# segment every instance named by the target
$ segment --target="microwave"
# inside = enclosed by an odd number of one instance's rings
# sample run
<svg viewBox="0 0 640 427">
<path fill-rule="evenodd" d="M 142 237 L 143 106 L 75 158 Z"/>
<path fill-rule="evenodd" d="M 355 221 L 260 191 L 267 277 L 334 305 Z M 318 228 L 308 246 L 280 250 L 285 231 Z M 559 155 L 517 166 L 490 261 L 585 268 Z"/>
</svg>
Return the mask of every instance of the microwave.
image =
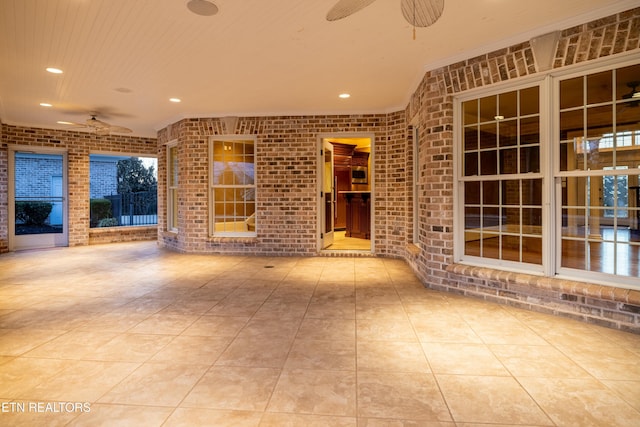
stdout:
<svg viewBox="0 0 640 427">
<path fill-rule="evenodd" d="M 365 166 L 352 166 L 351 171 L 351 180 L 352 184 L 368 184 L 368 168 Z"/>
</svg>

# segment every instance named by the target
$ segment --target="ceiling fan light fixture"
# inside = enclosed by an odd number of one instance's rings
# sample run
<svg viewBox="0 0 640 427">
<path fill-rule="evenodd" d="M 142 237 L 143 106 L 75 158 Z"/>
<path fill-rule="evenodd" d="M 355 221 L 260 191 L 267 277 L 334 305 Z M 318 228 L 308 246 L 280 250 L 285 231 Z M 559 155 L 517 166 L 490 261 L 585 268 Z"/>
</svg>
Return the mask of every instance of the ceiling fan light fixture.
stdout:
<svg viewBox="0 0 640 427">
<path fill-rule="evenodd" d="M 213 3 L 207 0 L 191 0 L 187 2 L 187 8 L 195 14 L 202 16 L 212 16 L 218 13 L 218 7 Z"/>
<path fill-rule="evenodd" d="M 637 91 L 632 94 L 631 98 L 636 99 L 640 99 L 640 91 Z"/>
</svg>

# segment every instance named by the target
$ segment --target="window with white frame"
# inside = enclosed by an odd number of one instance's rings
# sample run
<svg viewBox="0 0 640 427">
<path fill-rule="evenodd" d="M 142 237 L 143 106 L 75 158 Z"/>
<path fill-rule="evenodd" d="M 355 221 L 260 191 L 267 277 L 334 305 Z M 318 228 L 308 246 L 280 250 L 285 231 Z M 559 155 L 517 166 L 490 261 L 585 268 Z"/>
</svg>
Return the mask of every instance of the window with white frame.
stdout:
<svg viewBox="0 0 640 427">
<path fill-rule="evenodd" d="M 255 138 L 248 136 L 230 136 L 228 137 L 211 137 L 210 142 L 210 168 L 211 192 L 210 196 L 211 204 L 211 234 L 215 236 L 256 236 L 256 222 L 255 218 L 256 206 L 255 155 Z"/>
<path fill-rule="evenodd" d="M 640 64 L 628 66 L 560 79 L 558 83 L 559 102 L 558 111 L 559 123 L 559 162 L 555 177 L 562 182 L 560 198 L 561 246 L 559 253 L 559 269 L 564 272 L 573 269 L 591 273 L 606 273 L 623 277 L 639 277 L 640 243 L 638 192 L 640 168 Z"/>
<path fill-rule="evenodd" d="M 592 280 L 637 288 L 640 275 L 640 97 L 640 64 L 628 63 L 623 66 L 590 68 L 549 77 L 548 82 L 501 90 L 479 96 L 460 97 L 457 106 L 458 139 L 457 146 L 457 223 L 463 232 L 457 233 L 456 260 L 463 262 Z M 550 99 L 549 107 L 539 100 Z"/>
<path fill-rule="evenodd" d="M 178 156 L 178 148 L 176 142 L 168 144 L 167 149 L 167 230 L 169 231 L 178 232 L 178 191 L 179 179 Z"/>
<path fill-rule="evenodd" d="M 413 147 L 413 189 L 412 187 L 413 195 L 413 207 L 412 230 L 412 241 L 415 245 L 419 245 L 419 199 L 420 177 L 420 150 L 419 131 L 417 127 L 412 127 Z"/>
<path fill-rule="evenodd" d="M 542 175 L 540 167 L 540 129 L 539 86 L 534 86 L 468 100 L 462 103 L 462 177 L 462 203 L 464 215 L 464 256 L 503 261 L 508 261 L 538 265 L 542 265 Z"/>
</svg>

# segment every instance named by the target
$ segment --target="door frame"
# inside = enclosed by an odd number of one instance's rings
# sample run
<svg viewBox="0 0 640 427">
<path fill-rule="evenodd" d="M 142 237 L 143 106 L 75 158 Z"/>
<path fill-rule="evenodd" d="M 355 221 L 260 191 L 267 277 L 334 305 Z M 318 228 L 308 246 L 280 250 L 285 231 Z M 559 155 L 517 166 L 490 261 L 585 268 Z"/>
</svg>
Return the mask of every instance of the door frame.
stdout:
<svg viewBox="0 0 640 427">
<path fill-rule="evenodd" d="M 324 141 L 328 139 L 357 138 L 368 138 L 371 142 L 370 163 L 370 167 L 368 176 L 371 193 L 370 200 L 370 229 L 371 233 L 370 240 L 370 253 L 375 253 L 375 235 L 376 237 L 375 204 L 376 197 L 375 188 L 375 162 L 376 158 L 375 153 L 376 138 L 374 133 L 366 132 L 328 132 L 318 134 L 316 147 L 317 159 L 317 171 L 316 178 L 317 184 L 316 193 L 317 207 L 316 205 L 317 219 L 317 230 L 316 234 L 317 248 L 317 252 L 320 253 L 327 250 L 322 247 L 323 240 L 322 235 L 324 225 L 323 221 L 324 199 L 321 195 L 323 190 L 324 156 L 321 154 L 323 149 Z"/>
<path fill-rule="evenodd" d="M 8 245 L 9 251 L 46 248 L 68 246 L 69 242 L 68 205 L 68 150 L 66 149 L 47 147 L 39 147 L 10 144 L 8 148 Z M 58 235 L 49 234 L 35 235 L 36 236 L 48 236 L 49 241 L 45 241 L 43 245 L 35 244 L 30 244 L 23 247 L 17 247 L 15 231 L 15 154 L 20 152 L 38 154 L 49 154 L 62 156 L 62 182 L 63 192 L 62 208 L 63 232 Z M 37 241 L 37 237 L 33 237 L 34 242 Z"/>
</svg>

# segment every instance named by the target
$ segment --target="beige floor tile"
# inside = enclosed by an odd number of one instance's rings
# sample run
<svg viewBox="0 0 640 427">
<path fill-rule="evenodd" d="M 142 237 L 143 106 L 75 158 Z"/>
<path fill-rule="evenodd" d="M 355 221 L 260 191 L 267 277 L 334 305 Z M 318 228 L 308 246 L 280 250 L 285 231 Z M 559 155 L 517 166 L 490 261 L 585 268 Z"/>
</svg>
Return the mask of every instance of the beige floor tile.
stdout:
<svg viewBox="0 0 640 427">
<path fill-rule="evenodd" d="M 172 363 L 145 363 L 111 390 L 99 399 L 99 403 L 109 403 L 156 406 L 177 406 L 203 375 L 208 367 L 203 365 L 191 365 Z"/>
<path fill-rule="evenodd" d="M 182 314 L 174 314 L 161 311 L 159 313 L 152 315 L 128 331 L 132 333 L 147 334 L 178 335 L 195 322 L 200 316 L 190 314 L 186 315 Z"/>
<path fill-rule="evenodd" d="M 551 346 L 506 345 L 490 345 L 489 347 L 495 355 L 515 377 L 565 378 L 580 378 L 591 377 L 587 372 L 557 349 Z"/>
<path fill-rule="evenodd" d="M 406 320 L 408 319 L 407 314 L 401 303 L 388 303 L 384 304 L 365 301 L 366 302 L 359 302 L 356 306 L 356 319 L 395 319 Z"/>
<path fill-rule="evenodd" d="M 559 350 L 592 375 L 599 379 L 616 380 L 627 380 L 640 381 L 640 355 L 623 348 L 602 347 L 582 345 L 557 345 Z"/>
<path fill-rule="evenodd" d="M 232 341 L 233 337 L 215 336 L 210 337 L 194 336 L 186 336 L 182 335 L 175 338 L 151 358 L 150 361 L 155 362 L 178 362 L 184 364 L 207 365 L 212 365 Z"/>
<path fill-rule="evenodd" d="M 609 380 L 599 380 L 604 384 L 612 391 L 637 410 L 640 411 L 640 381 L 631 381 Z"/>
<path fill-rule="evenodd" d="M 41 382 L 36 386 L 20 397 L 35 400 L 50 400 L 66 402 L 94 402 L 140 366 L 138 363 L 86 361 L 69 361 L 63 369 L 45 381 Z"/>
<path fill-rule="evenodd" d="M 23 396 L 28 395 L 29 391 L 42 382 L 46 381 L 59 372 L 67 365 L 68 361 L 56 359 L 17 358 L 0 366 L 0 398 L 9 399 L 14 399 Z"/>
<path fill-rule="evenodd" d="M 420 344 L 415 342 L 373 341 L 362 341 L 358 340 L 357 349 L 357 370 L 362 371 L 395 372 L 414 372 L 429 373 L 430 369 Z"/>
<path fill-rule="evenodd" d="M 302 319 L 294 319 L 288 318 L 284 319 L 280 318 L 255 318 L 250 320 L 238 334 L 238 338 L 275 339 L 281 340 L 286 339 L 293 339 L 297 332 Z"/>
<path fill-rule="evenodd" d="M 291 302 L 274 301 L 269 299 L 260 307 L 253 317 L 253 319 L 286 319 L 297 320 L 302 318 L 307 310 L 307 302 Z"/>
<path fill-rule="evenodd" d="M 442 318 L 442 316 L 434 317 L 428 319 L 423 316 L 415 317 L 410 314 L 409 316 L 419 341 L 425 343 L 435 342 L 452 343 L 474 343 L 483 344 L 482 339 L 461 319 L 454 315 L 449 319 Z"/>
<path fill-rule="evenodd" d="M 6 330 L 0 338 L 0 355 L 5 356 L 19 356 L 64 334 L 67 331 L 61 330 L 57 331 L 32 329 L 13 329 L 11 330 Z"/>
<path fill-rule="evenodd" d="M 355 320 L 339 318 L 305 318 L 301 324 L 296 337 L 300 339 L 325 340 L 336 340 L 340 341 L 355 340 Z"/>
<path fill-rule="evenodd" d="M 462 375 L 442 375 L 436 374 L 436 378 L 455 422 L 478 423 L 494 423 L 512 425 L 528 424 L 542 426 L 554 425 L 527 392 L 511 377 L 480 376 Z"/>
<path fill-rule="evenodd" d="M 358 420 L 358 427 L 455 427 L 458 425 L 452 422 L 420 420 L 400 419 L 369 418 L 359 417 Z M 491 427 L 495 427 L 492 423 Z M 484 427 L 489 427 L 485 425 Z"/>
<path fill-rule="evenodd" d="M 521 378 L 520 382 L 526 390 L 538 403 L 557 425 L 634 427 L 640 425 L 640 412 L 632 407 L 600 382 L 593 379 L 555 379 Z"/>
<path fill-rule="evenodd" d="M 196 299 L 183 299 L 181 300 L 177 300 L 161 310 L 158 314 L 183 315 L 203 315 L 213 308 L 220 300 Z"/>
<path fill-rule="evenodd" d="M 342 371 L 308 370 L 295 369 L 282 372 L 267 409 L 268 412 L 281 412 L 305 414 L 349 416 L 356 416 L 356 377 L 355 372 Z"/>
<path fill-rule="evenodd" d="M 83 413 L 74 418 L 68 427 L 109 427 L 113 426 L 124 427 L 137 427 L 141 426 L 150 427 L 161 426 L 171 413 L 174 408 L 162 407 L 144 406 L 101 404 L 92 404 L 89 412 Z"/>
<path fill-rule="evenodd" d="M 90 358 L 94 360 L 115 361 L 144 362 L 150 358 L 172 341 L 174 336 L 165 335 L 131 334 L 125 333 L 118 335 L 108 342 L 101 346 L 96 348 Z"/>
<path fill-rule="evenodd" d="M 182 427 L 205 426 L 228 427 L 258 427 L 262 416 L 261 412 L 237 411 L 193 408 L 177 408 L 171 416 L 167 420 L 163 427 Z"/>
<path fill-rule="evenodd" d="M 204 376 L 182 402 L 181 407 L 220 409 L 247 411 L 264 411 L 280 374 L 280 369 L 241 367 L 217 367 L 213 366 Z"/>
<path fill-rule="evenodd" d="M 326 416 L 317 415 L 295 414 L 288 414 L 266 413 L 263 417 L 259 427 L 297 427 L 301 426 L 310 427 L 357 427 L 358 425 L 355 417 L 348 417 Z"/>
<path fill-rule="evenodd" d="M 232 366 L 274 368 L 282 368 L 285 363 L 293 338 L 288 337 L 284 338 L 276 338 L 269 336 L 265 337 L 237 337 L 225 350 L 219 357 L 215 363 L 218 366 Z"/>
<path fill-rule="evenodd" d="M 507 376 L 510 374 L 505 367 L 486 345 L 482 344 L 438 343 L 423 343 L 422 345 L 428 361 L 434 373 L 441 374 L 480 375 Z"/>
<path fill-rule="evenodd" d="M 314 340 L 296 339 L 293 344 L 289 353 L 285 366 L 286 370 L 299 369 L 326 370 L 342 370 L 355 371 L 356 367 L 356 351 L 355 342 L 351 340 L 347 341 L 332 341 Z"/>
<path fill-rule="evenodd" d="M 517 320 L 506 317 L 501 313 L 495 316 L 495 321 L 492 321 L 488 318 L 472 320 L 468 320 L 468 324 L 473 330 L 482 340 L 485 344 L 507 344 L 530 345 L 545 345 L 548 343 L 544 339 L 521 322 Z"/>
<path fill-rule="evenodd" d="M 110 312 L 96 315 L 76 329 L 82 331 L 101 331 L 106 333 L 115 332 L 113 333 L 126 332 L 149 317 L 149 314 L 132 312 Z"/>
<path fill-rule="evenodd" d="M 356 323 L 356 333 L 358 341 L 412 341 L 417 342 L 417 337 L 408 318 L 387 318 L 365 319 L 358 319 Z"/>
<path fill-rule="evenodd" d="M 346 302 L 339 300 L 335 301 L 323 300 L 312 300 L 308 307 L 305 316 L 307 318 L 315 318 L 319 319 L 328 318 L 355 319 L 355 304 L 352 302 Z"/>
<path fill-rule="evenodd" d="M 358 416 L 368 418 L 408 419 L 430 421 L 451 421 L 451 417 L 432 374 L 375 372 L 358 372 Z"/>
<path fill-rule="evenodd" d="M 356 304 L 398 304 L 401 302 L 397 291 L 392 287 L 378 287 L 373 286 L 369 287 L 356 287 Z"/>
<path fill-rule="evenodd" d="M 89 331 L 70 331 L 26 353 L 26 357 L 38 357 L 68 359 L 82 359 L 86 356 L 90 356 L 95 349 L 105 344 L 118 335 L 116 333 Z"/>
<path fill-rule="evenodd" d="M 250 318 L 247 316 L 236 317 L 230 316 L 225 316 L 205 315 L 199 318 L 186 329 L 183 331 L 182 335 L 198 336 L 228 336 L 233 337 L 237 335 L 242 328 L 246 325 Z"/>
</svg>

